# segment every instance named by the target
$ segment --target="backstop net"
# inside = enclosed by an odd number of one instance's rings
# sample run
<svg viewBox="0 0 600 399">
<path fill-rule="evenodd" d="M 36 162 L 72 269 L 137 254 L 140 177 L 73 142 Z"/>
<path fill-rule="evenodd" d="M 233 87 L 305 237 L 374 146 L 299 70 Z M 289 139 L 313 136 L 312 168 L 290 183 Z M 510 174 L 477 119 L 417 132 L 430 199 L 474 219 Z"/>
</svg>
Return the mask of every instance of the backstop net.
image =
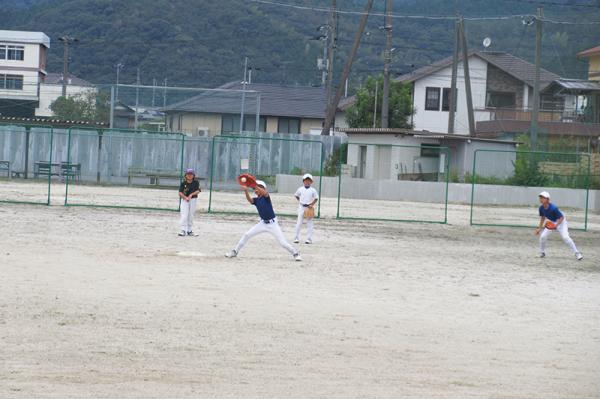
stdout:
<svg viewBox="0 0 600 399">
<path fill-rule="evenodd" d="M 276 138 L 271 135 L 245 135 L 243 136 L 215 136 L 212 140 L 212 148 L 209 207 L 209 212 L 218 213 L 244 213 L 256 214 L 256 209 L 248 204 L 237 182 L 237 177 L 242 173 L 250 173 L 266 183 L 271 194 L 275 212 L 279 215 L 297 215 L 298 204 L 293 195 L 296 189 L 302 185 L 302 175 L 309 172 L 315 177 L 314 186 L 320 193 L 322 189 L 322 176 L 324 157 L 323 141 L 318 140 L 281 138 Z M 320 203 L 318 203 L 316 216 L 320 216 Z"/>
<path fill-rule="evenodd" d="M 50 201 L 51 180 L 60 178 L 60 163 L 53 158 L 53 131 L 51 127 L 1 125 L 0 130 L 0 202 L 11 203 L 23 203 L 49 205 Z"/>
<path fill-rule="evenodd" d="M 549 191 L 552 202 L 565 212 L 570 228 L 587 230 L 590 175 L 590 155 L 583 153 L 570 153 L 517 151 L 476 150 L 474 154 L 472 174 L 465 179 L 472 182 L 471 215 L 470 220 L 472 225 L 522 227 L 536 227 L 539 221 L 538 209 L 540 205 L 538 195 L 542 191 Z"/>
<path fill-rule="evenodd" d="M 167 210 L 177 211 L 179 207 L 178 187 L 183 175 L 185 137 L 181 134 L 154 133 L 150 132 L 102 129 L 91 129 L 73 128 L 69 131 L 67 147 L 66 161 L 63 165 L 65 180 L 65 206 L 89 206 Z"/>
<path fill-rule="evenodd" d="M 338 203 L 337 218 L 344 219 L 377 220 L 414 222 L 447 223 L 447 218 L 450 151 L 445 147 L 426 144 L 420 146 L 402 145 L 390 145 L 348 142 L 346 156 L 340 157 L 340 170 L 338 186 Z"/>
</svg>

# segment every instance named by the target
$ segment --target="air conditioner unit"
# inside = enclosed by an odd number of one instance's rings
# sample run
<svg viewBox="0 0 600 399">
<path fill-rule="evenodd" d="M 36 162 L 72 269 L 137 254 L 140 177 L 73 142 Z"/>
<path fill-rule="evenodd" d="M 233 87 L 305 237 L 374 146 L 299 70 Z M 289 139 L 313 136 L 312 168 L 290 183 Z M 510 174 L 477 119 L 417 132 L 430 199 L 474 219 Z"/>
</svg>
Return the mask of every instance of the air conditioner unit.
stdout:
<svg viewBox="0 0 600 399">
<path fill-rule="evenodd" d="M 208 137 L 210 129 L 207 127 L 198 127 L 197 130 L 197 136 L 202 137 Z"/>
</svg>

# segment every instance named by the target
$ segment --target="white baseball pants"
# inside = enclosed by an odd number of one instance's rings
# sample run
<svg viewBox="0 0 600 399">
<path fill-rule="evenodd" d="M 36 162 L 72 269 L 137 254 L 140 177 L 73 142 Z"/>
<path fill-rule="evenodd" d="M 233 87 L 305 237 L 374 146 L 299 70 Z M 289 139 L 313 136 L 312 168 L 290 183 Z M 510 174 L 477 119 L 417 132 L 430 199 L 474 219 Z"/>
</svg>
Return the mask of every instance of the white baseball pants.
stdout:
<svg viewBox="0 0 600 399">
<path fill-rule="evenodd" d="M 562 223 L 558 226 L 556 230 L 560 235 L 563 240 L 567 245 L 574 253 L 578 253 L 578 250 L 574 242 L 570 237 L 568 231 L 568 227 L 567 222 L 565 217 Z M 545 253 L 546 244 L 549 236 L 553 230 L 548 229 L 544 228 L 540 235 L 540 252 Z"/>
<path fill-rule="evenodd" d="M 264 233 L 268 233 L 275 237 L 279 244 L 291 254 L 294 255 L 298 253 L 298 252 L 291 244 L 287 242 L 281 229 L 278 222 L 276 217 L 272 223 L 266 223 L 262 220 L 254 226 L 243 235 L 238 243 L 235 248 L 235 252 L 239 253 L 250 239 L 255 236 Z"/>
<path fill-rule="evenodd" d="M 181 230 L 187 232 L 193 231 L 193 221 L 197 203 L 197 198 L 193 198 L 189 201 L 181 200 L 180 213 L 181 219 L 180 217 Z"/>
<path fill-rule="evenodd" d="M 304 211 L 306 208 L 300 205 L 298 209 L 298 216 L 295 231 L 295 240 L 300 240 L 300 236 L 302 225 L 304 221 Z M 313 234 L 314 230 L 314 218 L 309 218 L 311 219 L 306 219 L 307 229 L 307 240 L 312 241 Z"/>
</svg>

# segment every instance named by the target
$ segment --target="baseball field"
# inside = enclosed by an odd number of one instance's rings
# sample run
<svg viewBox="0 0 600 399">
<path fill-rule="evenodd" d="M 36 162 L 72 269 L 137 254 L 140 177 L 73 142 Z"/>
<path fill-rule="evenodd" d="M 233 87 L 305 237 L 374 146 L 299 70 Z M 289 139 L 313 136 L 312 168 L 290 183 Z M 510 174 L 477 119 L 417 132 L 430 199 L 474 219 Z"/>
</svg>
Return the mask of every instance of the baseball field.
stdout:
<svg viewBox="0 0 600 399">
<path fill-rule="evenodd" d="M 202 192 L 195 225 L 199 237 L 177 237 L 179 215 L 175 212 L 120 209 L 0 204 L 0 398 L 480 398 L 599 398 L 600 388 L 600 214 L 590 214 L 589 232 L 570 232 L 586 259 L 578 263 L 557 235 L 551 237 L 547 259 L 537 259 L 537 240 L 531 229 L 468 226 L 469 206 L 449 205 L 448 225 L 324 219 L 317 221 L 314 245 L 299 245 L 304 262 L 296 262 L 267 235 L 254 238 L 237 259 L 222 256 L 257 219 L 254 215 L 205 214 L 208 194 Z M 163 190 L 78 187 L 72 202 L 151 206 L 169 204 L 174 193 Z M 355 201 L 356 212 L 369 207 L 372 213 L 391 205 L 436 217 L 441 209 L 436 205 Z M 221 210 L 251 211 L 240 193 L 219 193 L 214 199 Z M 537 222 L 536 213 L 524 208 L 494 208 L 491 215 L 511 215 Z M 290 196 L 273 195 L 275 210 L 293 211 L 294 203 Z M 335 215 L 336 199 L 324 198 L 321 211 L 326 217 Z M 282 217 L 281 224 L 288 240 L 292 240 L 294 218 Z M 31 185 L 30 199 L 40 199 L 44 191 Z M 18 186 L 4 185 L 4 194 L 13 195 Z"/>
</svg>

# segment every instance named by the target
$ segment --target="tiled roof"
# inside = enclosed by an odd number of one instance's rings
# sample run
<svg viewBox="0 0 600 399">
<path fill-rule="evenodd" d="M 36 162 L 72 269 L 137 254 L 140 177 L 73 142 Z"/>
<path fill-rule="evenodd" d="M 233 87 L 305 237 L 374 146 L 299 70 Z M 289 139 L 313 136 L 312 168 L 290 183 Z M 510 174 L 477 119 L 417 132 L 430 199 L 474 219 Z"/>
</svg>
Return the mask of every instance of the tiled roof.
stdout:
<svg viewBox="0 0 600 399">
<path fill-rule="evenodd" d="M 599 54 L 600 54 L 600 46 L 597 46 L 577 53 L 577 57 L 588 57 L 592 55 Z"/>
<path fill-rule="evenodd" d="M 324 119 L 326 110 L 326 94 L 323 87 L 290 86 L 267 84 L 246 84 L 246 90 L 251 90 L 260 93 L 260 114 L 264 116 L 273 116 Z M 166 107 L 164 111 L 173 111 L 239 114 L 241 105 L 241 92 L 214 91 L 205 93 Z M 246 96 L 246 112 L 255 112 L 256 95 L 251 93 Z M 220 87 L 220 89 L 243 90 L 243 85 L 237 82 L 233 82 Z"/>
</svg>

